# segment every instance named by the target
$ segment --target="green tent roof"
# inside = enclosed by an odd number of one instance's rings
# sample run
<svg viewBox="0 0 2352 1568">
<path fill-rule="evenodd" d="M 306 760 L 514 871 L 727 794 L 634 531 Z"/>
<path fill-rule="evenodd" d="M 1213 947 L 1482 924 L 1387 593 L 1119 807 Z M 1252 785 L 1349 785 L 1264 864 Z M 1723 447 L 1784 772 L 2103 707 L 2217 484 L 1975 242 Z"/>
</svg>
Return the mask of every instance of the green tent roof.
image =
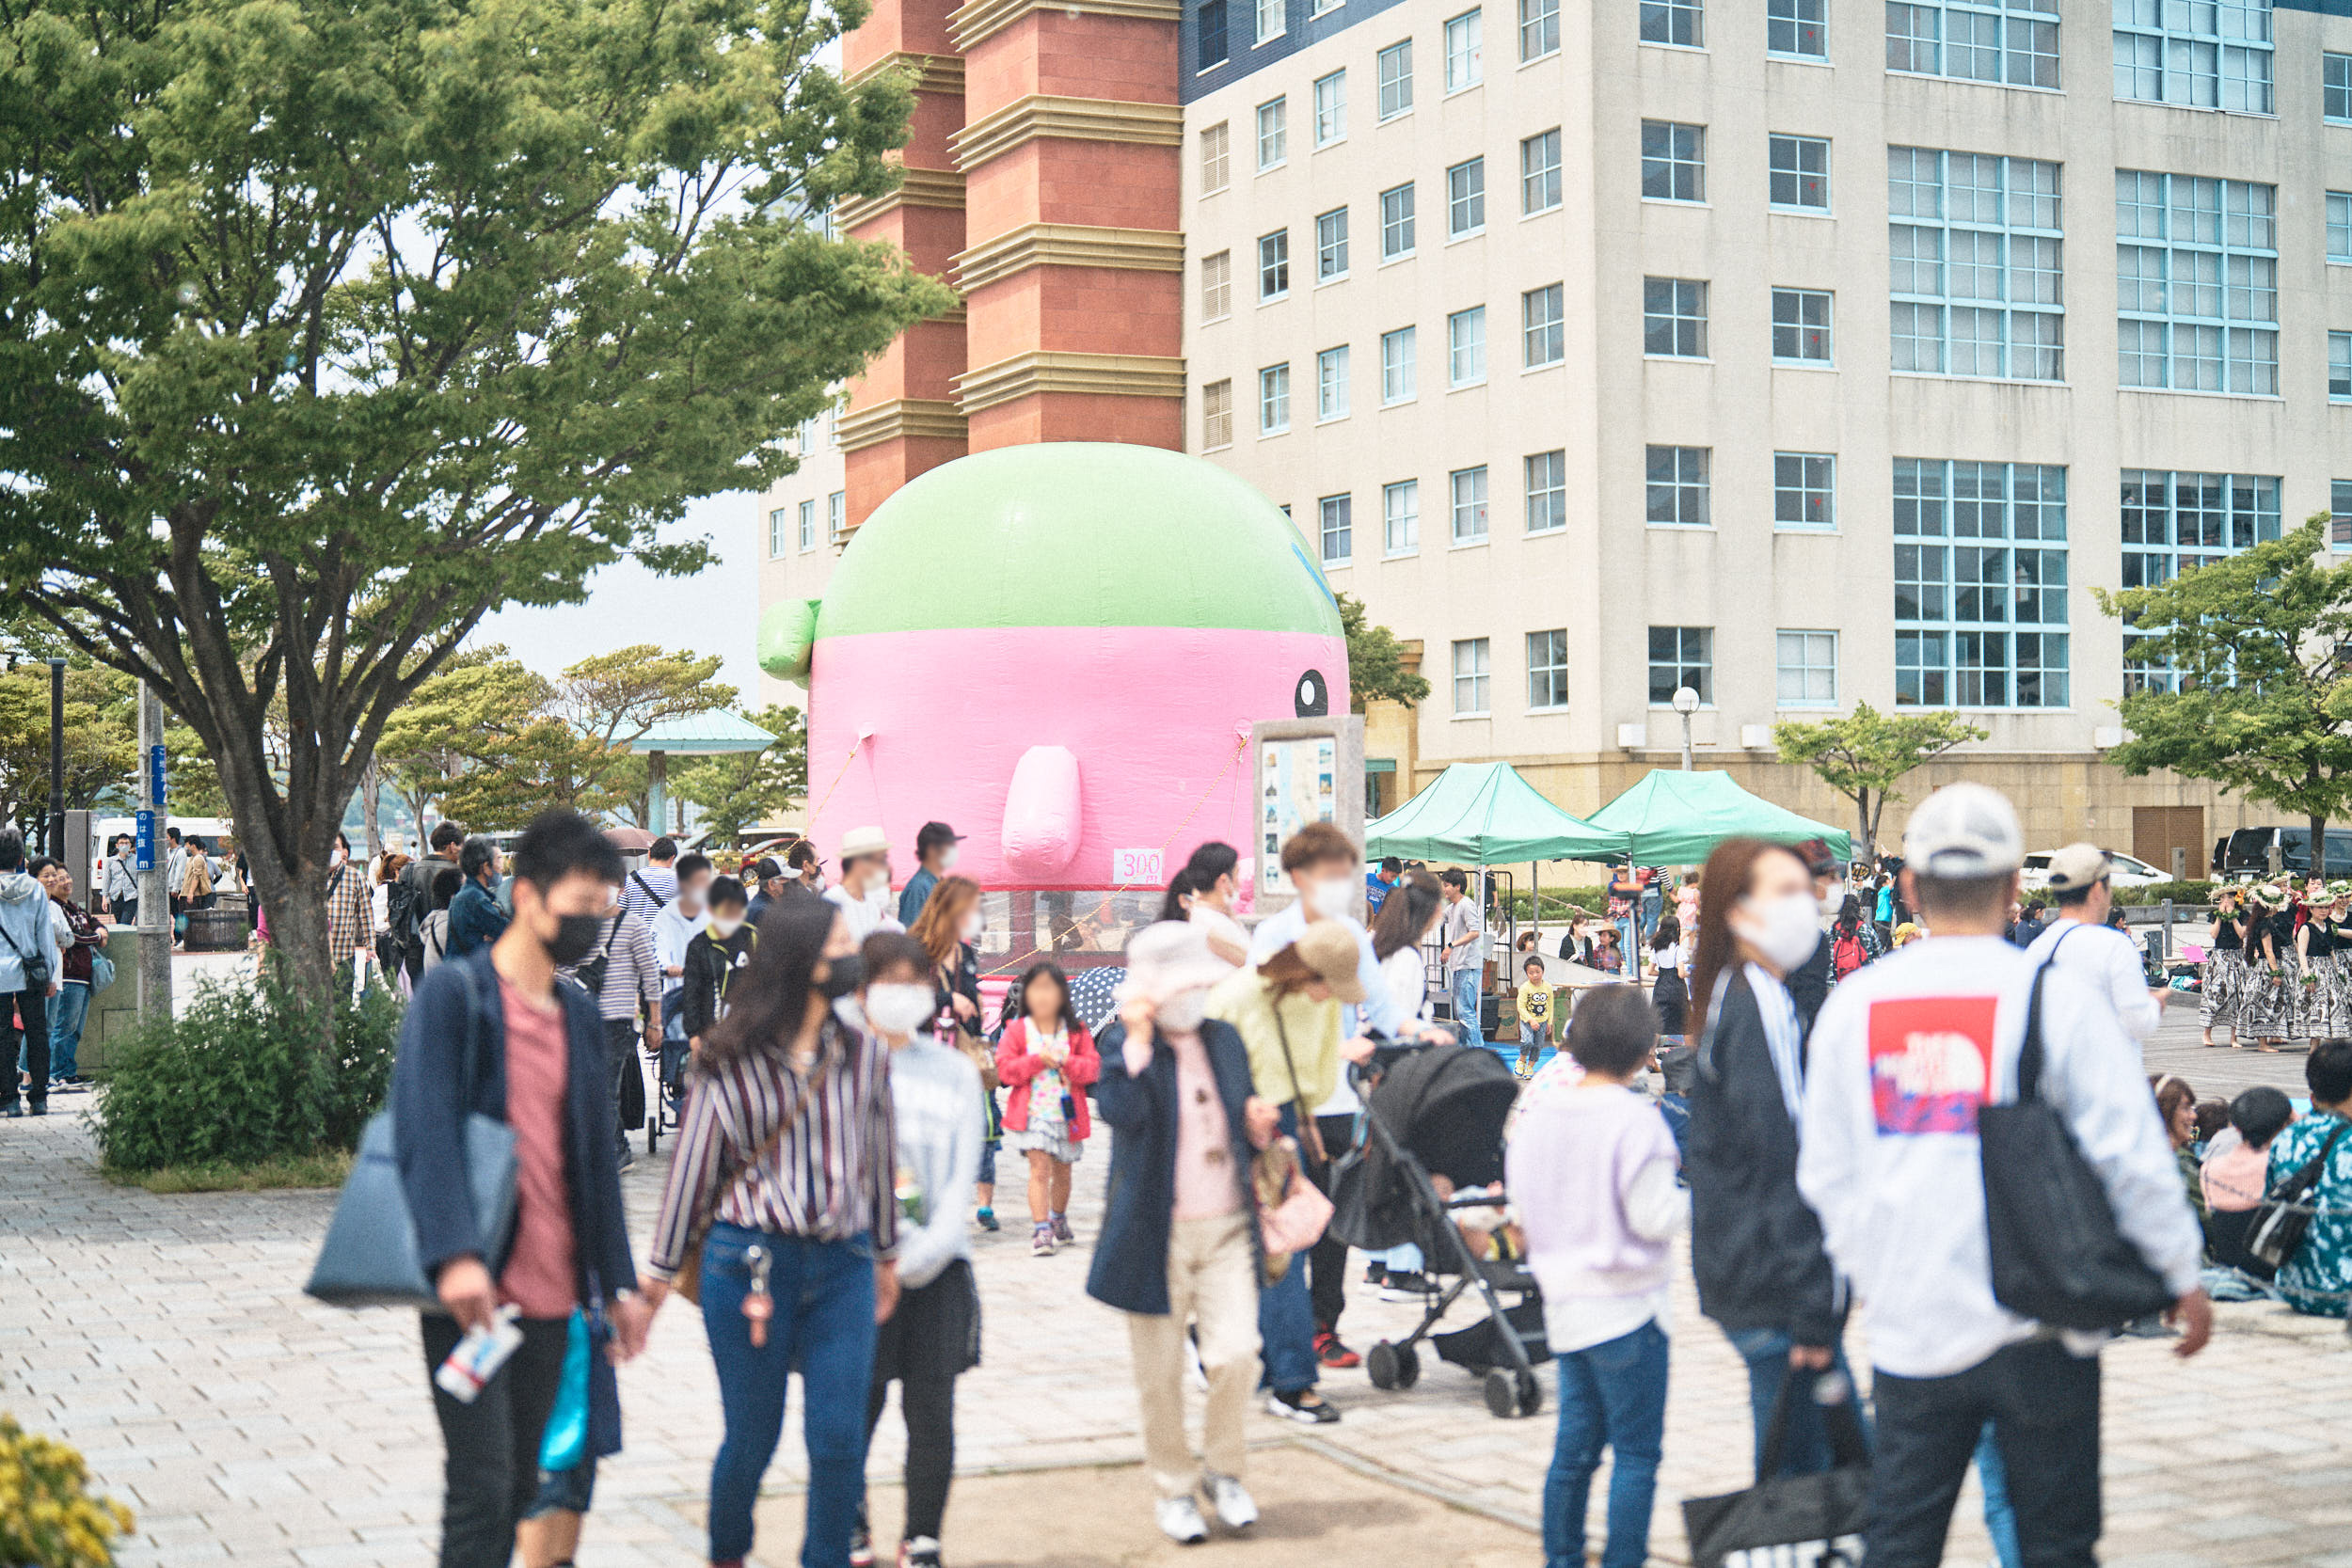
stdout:
<svg viewBox="0 0 2352 1568">
<path fill-rule="evenodd" d="M 1591 825 L 1629 839 L 1631 858 L 1644 864 L 1699 863 L 1724 838 L 1748 836 L 1792 844 L 1821 838 L 1841 860 L 1851 855 L 1849 833 L 1800 816 L 1746 792 L 1724 772 L 1655 769 L 1595 814 Z"/>
<path fill-rule="evenodd" d="M 1557 860 L 1615 861 L 1628 852 L 1624 835 L 1602 831 L 1549 801 L 1504 762 L 1451 765 L 1435 783 L 1366 828 L 1366 855 L 1451 861 L 1484 865 Z"/>
<path fill-rule="evenodd" d="M 629 751 L 639 753 L 659 752 L 677 756 L 761 752 L 775 744 L 777 736 L 759 726 L 723 710 L 715 710 L 658 722 L 629 744 Z"/>
</svg>

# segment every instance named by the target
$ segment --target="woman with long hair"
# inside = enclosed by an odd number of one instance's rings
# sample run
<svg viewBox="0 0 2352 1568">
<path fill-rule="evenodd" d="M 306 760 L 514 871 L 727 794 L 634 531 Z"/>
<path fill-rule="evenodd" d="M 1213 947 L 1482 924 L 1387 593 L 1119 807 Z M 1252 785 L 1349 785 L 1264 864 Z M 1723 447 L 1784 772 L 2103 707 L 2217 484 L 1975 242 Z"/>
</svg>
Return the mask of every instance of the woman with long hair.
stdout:
<svg viewBox="0 0 2352 1568">
<path fill-rule="evenodd" d="M 2258 1051 L 2274 1053 L 2296 1028 L 2297 978 L 2294 972 L 2296 923 L 2291 894 L 2281 885 L 2265 882 L 2249 891 L 2250 923 L 2244 954 L 2250 971 L 2243 1013 L 2243 1028 L 2254 1035 Z"/>
<path fill-rule="evenodd" d="M 1248 962 L 1250 938 L 1232 914 L 1239 893 L 1239 855 L 1232 846 L 1218 841 L 1207 841 L 1195 848 L 1180 874 L 1189 888 L 1184 919 L 1203 929 L 1215 955 L 1236 967 Z"/>
<path fill-rule="evenodd" d="M 797 1369 L 804 1384 L 803 1433 L 810 1463 L 803 1563 L 845 1562 L 864 1494 L 865 1417 L 879 1322 L 895 1309 L 898 1228 L 894 1115 L 884 1047 L 837 1017 L 834 1006 L 860 985 L 855 939 L 833 904 L 789 891 L 765 915 L 759 945 L 691 1068 L 675 1159 L 658 1214 L 643 1294 L 657 1310 L 690 1256 L 699 1259 L 700 1308 L 721 1391 L 724 1433 L 713 1465 L 708 1510 L 708 1557 L 715 1568 L 739 1568 L 753 1545 L 753 1503 L 782 1431 L 788 1374 Z"/>
<path fill-rule="evenodd" d="M 2245 948 L 2245 928 L 2240 911 L 2241 897 L 2236 889 L 2225 886 L 2216 890 L 2214 911 L 2201 982 L 2200 1006 L 2203 1046 L 2215 1047 L 2214 1032 L 2217 1025 L 2229 1028 L 2231 1049 L 2239 1048 L 2238 1024 L 2248 975 Z"/>
<path fill-rule="evenodd" d="M 976 944 L 984 927 L 978 883 L 967 877 L 952 874 L 938 881 L 908 934 L 923 947 L 931 959 L 937 1004 L 932 1031 L 942 1045 L 965 1051 L 979 1070 L 985 1127 L 978 1178 L 975 1187 L 977 1223 L 992 1233 L 1001 1228 L 993 1208 L 997 1155 L 1002 1140 L 1002 1120 L 996 1099 L 997 1078 L 993 1056 L 979 1042 L 981 1017 Z"/>
<path fill-rule="evenodd" d="M 1820 1407 L 1805 1394 L 1823 1370 L 1844 1370 L 1841 1342 L 1845 1307 L 1817 1217 L 1797 1190 L 1798 1120 L 1804 1076 L 1803 1029 L 1785 980 L 1820 944 L 1819 908 L 1807 864 L 1788 847 L 1749 837 L 1720 843 L 1706 863 L 1688 998 L 1699 1037 L 1691 1085 L 1686 1175 L 1692 1200 L 1692 1261 L 1703 1311 L 1719 1323 L 1747 1364 L 1759 1465 L 1770 1416 L 1788 1378 L 1801 1377 L 1804 1387 L 1791 1392 L 1785 1468 L 1799 1475 L 1828 1470 L 1832 1459 Z"/>
<path fill-rule="evenodd" d="M 1371 931 L 1375 957 L 1379 963 L 1381 978 L 1404 1018 L 1413 1024 L 1430 1024 L 1428 963 L 1421 945 L 1434 929 L 1442 911 L 1442 887 L 1435 877 L 1424 870 L 1408 871 L 1388 895 Z"/>
</svg>

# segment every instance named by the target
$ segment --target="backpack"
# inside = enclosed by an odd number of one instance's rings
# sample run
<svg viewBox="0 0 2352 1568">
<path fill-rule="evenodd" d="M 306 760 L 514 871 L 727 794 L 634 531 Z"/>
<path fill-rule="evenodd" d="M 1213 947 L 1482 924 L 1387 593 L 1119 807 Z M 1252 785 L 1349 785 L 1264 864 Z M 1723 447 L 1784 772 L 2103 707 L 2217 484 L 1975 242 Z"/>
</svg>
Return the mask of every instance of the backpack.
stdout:
<svg viewBox="0 0 2352 1568">
<path fill-rule="evenodd" d="M 394 944 L 404 952 L 421 952 L 421 925 L 425 911 L 421 908 L 426 902 L 413 884 L 407 880 L 405 871 L 387 884 L 387 927 Z"/>
<path fill-rule="evenodd" d="M 1833 970 L 1835 977 L 1842 979 L 1865 964 L 1868 958 L 1857 930 L 1836 935 L 1833 949 Z"/>
</svg>

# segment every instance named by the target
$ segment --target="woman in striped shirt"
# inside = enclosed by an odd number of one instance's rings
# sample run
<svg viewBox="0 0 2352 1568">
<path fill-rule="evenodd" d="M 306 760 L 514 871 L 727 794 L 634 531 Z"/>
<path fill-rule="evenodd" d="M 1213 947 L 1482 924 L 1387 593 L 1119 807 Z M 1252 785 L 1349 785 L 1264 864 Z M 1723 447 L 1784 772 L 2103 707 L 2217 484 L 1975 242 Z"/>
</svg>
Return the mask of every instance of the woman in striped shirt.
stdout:
<svg viewBox="0 0 2352 1568">
<path fill-rule="evenodd" d="M 730 993 L 730 1011 L 705 1038 L 690 1084 L 676 1154 L 658 1218 L 644 1294 L 658 1308 L 691 1248 L 700 1248 L 701 1308 L 722 1393 L 724 1435 L 714 1465 L 709 1503 L 709 1557 L 714 1568 L 738 1568 L 753 1544 L 752 1505 L 782 1431 L 787 1372 L 798 1368 L 804 1383 L 803 1432 L 810 1467 L 803 1565 L 831 1568 L 845 1562 L 864 1494 L 865 1413 L 879 1322 L 897 1305 L 896 1156 L 887 1053 L 876 1040 L 836 1019 L 832 1006 L 860 984 L 855 942 L 832 904 L 790 891 L 767 912 L 755 958 Z"/>
</svg>

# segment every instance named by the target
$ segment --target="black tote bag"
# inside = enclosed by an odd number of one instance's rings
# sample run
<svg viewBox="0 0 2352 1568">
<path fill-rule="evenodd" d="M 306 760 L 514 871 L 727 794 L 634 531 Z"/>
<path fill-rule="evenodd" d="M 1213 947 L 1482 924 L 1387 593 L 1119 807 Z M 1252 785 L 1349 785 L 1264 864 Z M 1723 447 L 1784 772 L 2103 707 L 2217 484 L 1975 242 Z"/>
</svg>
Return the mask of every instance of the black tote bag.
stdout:
<svg viewBox="0 0 2352 1568">
<path fill-rule="evenodd" d="M 1693 1568 L 1849 1568 L 1860 1561 L 1870 1474 L 1867 1447 L 1850 1386 L 1842 1399 L 1821 1407 L 1834 1462 L 1827 1472 L 1798 1476 L 1780 1474 L 1795 1387 L 1834 1376 L 1823 1372 L 1819 1380 L 1785 1377 L 1770 1418 L 1756 1484 L 1742 1492 L 1683 1500 L 1684 1522 Z"/>
<path fill-rule="evenodd" d="M 2009 1310 L 2056 1328 L 2113 1329 L 2169 1307 L 2172 1294 L 2121 1228 L 2103 1183 L 2058 1111 L 2038 1092 L 2044 1065 L 2042 1024 L 2042 988 L 2049 967 L 2045 961 L 2033 977 L 2014 1101 L 1982 1105 L 1978 1116 L 1994 1295 Z"/>
</svg>

